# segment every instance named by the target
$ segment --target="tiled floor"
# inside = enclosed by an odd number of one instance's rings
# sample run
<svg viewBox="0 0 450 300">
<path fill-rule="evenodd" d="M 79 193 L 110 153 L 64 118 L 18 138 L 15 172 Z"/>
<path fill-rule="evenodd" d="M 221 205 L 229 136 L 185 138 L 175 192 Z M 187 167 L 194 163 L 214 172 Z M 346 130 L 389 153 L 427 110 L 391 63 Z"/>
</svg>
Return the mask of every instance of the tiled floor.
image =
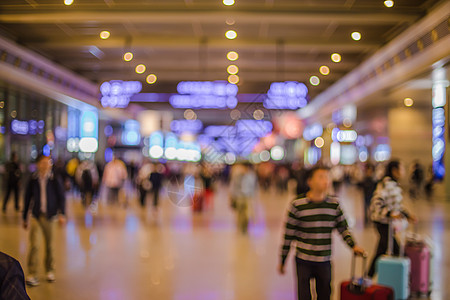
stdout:
<svg viewBox="0 0 450 300">
<path fill-rule="evenodd" d="M 277 272 L 278 258 L 282 227 L 287 202 L 293 197 L 286 195 L 279 195 L 274 192 L 261 192 L 254 206 L 253 220 L 249 236 L 243 236 L 236 232 L 233 212 L 228 207 L 227 187 L 218 187 L 213 210 L 193 216 L 190 208 L 175 206 L 164 191 L 160 214 L 157 220 L 150 210 L 141 210 L 134 202 L 125 209 L 101 204 L 97 216 L 84 212 L 79 202 L 73 199 L 69 200 L 69 215 L 67 227 L 57 229 L 55 241 L 56 255 L 57 281 L 52 284 L 44 282 L 39 286 L 28 290 L 32 300 L 72 299 L 85 300 L 153 299 L 200 300 L 295 299 L 293 263 L 291 258 L 286 275 L 280 276 Z M 431 299 L 450 299 L 449 273 L 450 267 L 450 255 L 445 252 L 445 247 L 450 245 L 450 203 L 439 202 L 429 205 L 424 201 L 408 205 L 420 217 L 419 232 L 430 236 L 435 243 L 435 286 Z M 10 210 L 8 214 L 0 216 L 0 250 L 18 258 L 26 272 L 27 233 L 20 225 L 20 216 Z M 361 218 L 362 210 L 360 193 L 353 187 L 346 187 L 341 194 L 341 200 L 358 242 L 372 254 L 375 249 L 376 235 L 374 228 L 363 228 Z M 333 278 L 334 290 L 333 299 L 338 299 L 339 283 L 350 276 L 350 266 L 351 252 L 337 235 L 334 241 Z"/>
</svg>

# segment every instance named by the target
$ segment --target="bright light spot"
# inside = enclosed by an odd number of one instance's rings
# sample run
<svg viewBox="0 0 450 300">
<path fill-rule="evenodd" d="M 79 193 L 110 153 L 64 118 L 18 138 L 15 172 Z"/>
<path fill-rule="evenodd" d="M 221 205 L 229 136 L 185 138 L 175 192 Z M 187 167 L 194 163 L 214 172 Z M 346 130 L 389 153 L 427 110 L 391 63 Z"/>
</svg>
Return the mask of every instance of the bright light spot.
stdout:
<svg viewBox="0 0 450 300">
<path fill-rule="evenodd" d="M 324 139 L 322 137 L 318 137 L 314 140 L 316 141 L 314 142 L 316 147 L 318 148 L 322 148 L 324 145 Z"/>
<path fill-rule="evenodd" d="M 123 59 L 128 62 L 129 60 L 130 62 L 133 58 L 133 54 L 130 52 L 128 52 L 124 54 Z"/>
<path fill-rule="evenodd" d="M 176 158 L 177 154 L 177 149 L 173 147 L 168 147 L 170 148 L 166 148 L 164 152 L 165 156 L 168 160 L 174 160 Z"/>
<path fill-rule="evenodd" d="M 241 115 L 240 111 L 236 109 L 235 109 L 231 111 L 230 114 L 231 119 L 236 120 L 240 119 Z"/>
<path fill-rule="evenodd" d="M 227 68 L 227 72 L 232 75 L 234 75 L 238 73 L 239 72 L 239 68 L 235 65 L 229 65 Z"/>
<path fill-rule="evenodd" d="M 345 118 L 343 121 L 343 125 L 348 128 L 350 128 L 352 126 L 352 122 L 349 118 Z"/>
<path fill-rule="evenodd" d="M 366 162 L 368 158 L 368 153 L 365 151 L 363 151 L 359 153 L 359 160 L 362 162 Z"/>
<path fill-rule="evenodd" d="M 262 162 L 266 162 L 270 160 L 270 155 L 269 151 L 265 150 L 261 152 L 260 155 L 260 159 Z"/>
<path fill-rule="evenodd" d="M 321 66 L 320 69 L 319 68 L 321 74 L 323 75 L 327 75 L 331 72 L 330 71 L 329 67 L 325 66 Z"/>
<path fill-rule="evenodd" d="M 264 117 L 264 112 L 261 110 L 258 109 L 254 111 L 253 116 L 255 120 L 262 120 Z"/>
<path fill-rule="evenodd" d="M 13 110 L 10 115 L 11 115 L 12 118 L 16 118 L 17 116 L 17 111 L 15 110 Z"/>
<path fill-rule="evenodd" d="M 339 164 L 340 160 L 341 153 L 340 152 L 340 147 L 341 149 L 340 143 L 337 142 L 333 142 L 330 147 L 330 159 L 332 164 L 335 165 Z"/>
<path fill-rule="evenodd" d="M 227 6 L 230 6 L 235 4 L 235 1 L 233 0 L 223 0 L 223 4 Z"/>
<path fill-rule="evenodd" d="M 236 155 L 233 153 L 230 152 L 225 155 L 225 163 L 229 165 L 234 165 L 232 164 L 236 163 Z"/>
<path fill-rule="evenodd" d="M 106 31 L 102 31 L 100 34 L 101 39 L 108 39 L 110 36 L 110 32 L 105 30 Z"/>
<path fill-rule="evenodd" d="M 228 80 L 229 83 L 235 84 L 239 83 L 239 76 L 237 75 L 229 75 Z"/>
<path fill-rule="evenodd" d="M 151 74 L 147 76 L 146 80 L 148 84 L 154 84 L 157 80 L 157 76 L 155 74 Z"/>
<path fill-rule="evenodd" d="M 358 41 L 361 39 L 361 33 L 357 32 L 352 32 L 351 36 L 353 40 Z"/>
<path fill-rule="evenodd" d="M 331 56 L 332 61 L 336 63 L 339 63 L 341 60 L 341 55 L 337 53 L 333 53 Z"/>
<path fill-rule="evenodd" d="M 228 30 L 225 34 L 225 35 L 228 39 L 232 39 L 231 40 L 236 38 L 237 36 L 237 35 L 236 31 L 232 30 Z"/>
<path fill-rule="evenodd" d="M 394 1 L 389 0 L 385 0 L 387 1 L 384 1 L 384 5 L 389 8 L 393 7 L 394 5 Z"/>
<path fill-rule="evenodd" d="M 158 159 L 162 157 L 164 153 L 164 151 L 162 147 L 158 145 L 155 145 L 151 147 L 149 151 L 149 154 L 151 158 Z"/>
<path fill-rule="evenodd" d="M 278 161 L 283 159 L 285 155 L 285 150 L 280 146 L 275 146 L 271 149 L 270 153 L 271 157 L 274 161 Z"/>
<path fill-rule="evenodd" d="M 66 146 L 68 151 L 71 152 L 78 152 L 79 150 L 79 139 L 77 138 L 68 138 Z"/>
<path fill-rule="evenodd" d="M 74 1 L 72 0 L 65 0 L 64 3 L 64 4 L 68 6 L 72 5 Z"/>
<path fill-rule="evenodd" d="M 79 147 L 80 151 L 90 153 L 96 152 L 98 149 L 98 142 L 96 138 L 82 138 L 79 143 Z"/>
<path fill-rule="evenodd" d="M 358 136 L 356 131 L 354 130 L 339 130 L 336 137 L 339 142 L 354 142 L 356 141 Z"/>
<path fill-rule="evenodd" d="M 413 99 L 409 98 L 405 98 L 404 101 L 404 105 L 408 107 L 411 107 L 414 103 Z"/>
<path fill-rule="evenodd" d="M 230 26 L 235 24 L 235 20 L 233 18 L 229 18 L 226 20 L 226 24 L 229 25 L 230 25 Z"/>
<path fill-rule="evenodd" d="M 234 51 L 231 51 L 227 53 L 227 59 L 231 61 L 236 61 L 239 57 L 238 53 Z"/>
<path fill-rule="evenodd" d="M 193 110 L 189 109 L 187 109 L 184 113 L 184 115 L 185 119 L 190 120 L 195 120 L 197 119 L 197 115 L 196 114 Z"/>
<path fill-rule="evenodd" d="M 146 70 L 146 66 L 144 64 L 140 64 L 138 65 L 137 65 L 135 69 L 136 73 L 141 74 L 145 72 Z"/>
<path fill-rule="evenodd" d="M 310 83 L 314 86 L 316 86 L 320 84 L 320 79 L 316 76 L 311 76 L 310 79 Z"/>
</svg>

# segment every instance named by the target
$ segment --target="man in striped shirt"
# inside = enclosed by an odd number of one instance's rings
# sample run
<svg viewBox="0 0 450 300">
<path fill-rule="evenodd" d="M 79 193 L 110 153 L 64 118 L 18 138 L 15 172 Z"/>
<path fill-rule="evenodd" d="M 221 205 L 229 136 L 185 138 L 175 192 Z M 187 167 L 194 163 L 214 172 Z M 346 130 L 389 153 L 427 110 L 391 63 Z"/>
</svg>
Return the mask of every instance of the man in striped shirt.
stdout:
<svg viewBox="0 0 450 300">
<path fill-rule="evenodd" d="M 296 200 L 291 203 L 288 214 L 281 256 L 281 263 L 279 267 L 279 272 L 284 275 L 285 269 L 285 264 L 292 242 L 296 243 L 296 260 L 298 287 L 298 300 L 311 299 L 310 284 L 310 279 L 315 278 L 316 284 L 317 300 L 325 299 L 329 300 L 331 295 L 331 241 L 333 229 L 337 229 L 342 236 L 344 240 L 353 250 L 357 254 L 364 255 L 364 250 L 356 245 L 348 228 L 347 222 L 340 207 L 338 200 L 327 195 L 330 185 L 330 178 L 328 169 L 321 166 L 317 166 L 310 170 L 307 179 L 310 190 L 304 197 Z"/>
</svg>

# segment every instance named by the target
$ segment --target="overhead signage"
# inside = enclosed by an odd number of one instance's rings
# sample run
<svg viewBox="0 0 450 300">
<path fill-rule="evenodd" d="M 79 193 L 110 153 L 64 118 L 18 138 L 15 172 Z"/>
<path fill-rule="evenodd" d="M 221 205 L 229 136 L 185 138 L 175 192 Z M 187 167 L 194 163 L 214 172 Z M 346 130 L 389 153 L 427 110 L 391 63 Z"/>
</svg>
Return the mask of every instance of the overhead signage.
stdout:
<svg viewBox="0 0 450 300">
<path fill-rule="evenodd" d="M 211 109 L 231 109 L 236 107 L 238 102 L 237 97 L 238 89 L 237 85 L 229 83 L 225 81 L 204 82 L 200 81 L 188 81 L 184 82 L 180 82 L 177 86 L 177 90 L 179 94 L 170 96 L 169 100 L 170 104 L 175 108 Z"/>
<path fill-rule="evenodd" d="M 142 89 L 142 83 L 138 81 L 130 81 L 112 80 L 114 81 L 104 82 L 100 87 L 100 91 L 102 96 L 101 103 L 103 107 L 122 108 L 127 107 L 130 101 L 130 97 L 135 94 L 139 93 Z"/>
<path fill-rule="evenodd" d="M 38 121 L 34 120 L 26 121 L 21 121 L 16 119 L 12 121 L 11 122 L 11 131 L 13 134 L 24 135 L 32 135 L 41 134 L 44 132 L 45 122 L 42 120 Z"/>
<path fill-rule="evenodd" d="M 276 82 L 272 83 L 266 97 L 263 102 L 264 107 L 268 109 L 298 109 L 303 107 L 307 105 L 307 100 L 308 90 L 305 84 L 294 81 L 288 81 L 284 82 Z"/>
<path fill-rule="evenodd" d="M 191 133 L 195 134 L 199 133 L 202 129 L 203 128 L 203 124 L 200 120 L 196 119 L 198 120 L 173 120 L 170 125 L 171 131 L 177 134 L 187 133 Z"/>
<path fill-rule="evenodd" d="M 92 153 L 98 151 L 98 113 L 95 111 L 85 111 L 81 114 L 80 123 L 80 136 L 79 147 L 80 151 L 88 153 Z"/>
</svg>

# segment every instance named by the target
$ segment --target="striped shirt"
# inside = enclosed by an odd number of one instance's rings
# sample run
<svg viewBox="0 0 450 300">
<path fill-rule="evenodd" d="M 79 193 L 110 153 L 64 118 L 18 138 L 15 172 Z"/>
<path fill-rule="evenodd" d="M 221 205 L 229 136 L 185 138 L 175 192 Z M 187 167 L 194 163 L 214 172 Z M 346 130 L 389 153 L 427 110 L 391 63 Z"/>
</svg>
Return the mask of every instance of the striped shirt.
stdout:
<svg viewBox="0 0 450 300">
<path fill-rule="evenodd" d="M 337 199 L 328 196 L 323 202 L 314 202 L 307 198 L 301 198 L 293 201 L 290 206 L 288 213 L 285 230 L 284 241 L 282 246 L 281 257 L 283 266 L 291 247 L 292 242 L 295 242 L 297 250 L 295 255 L 302 260 L 317 262 L 326 262 L 331 260 L 331 247 L 332 231 L 336 228 L 348 245 L 353 248 L 355 243 L 349 230 L 347 222 Z"/>
</svg>

